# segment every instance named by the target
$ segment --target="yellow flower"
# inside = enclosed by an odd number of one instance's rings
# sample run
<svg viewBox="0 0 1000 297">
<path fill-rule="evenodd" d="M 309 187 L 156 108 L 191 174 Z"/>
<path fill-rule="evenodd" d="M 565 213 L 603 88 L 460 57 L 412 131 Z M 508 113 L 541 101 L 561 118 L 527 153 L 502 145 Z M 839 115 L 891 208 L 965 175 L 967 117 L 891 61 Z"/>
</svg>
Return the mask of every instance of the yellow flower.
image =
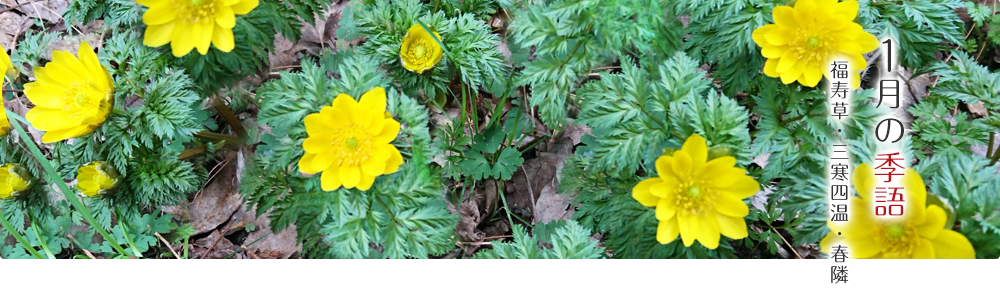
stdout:
<svg viewBox="0 0 1000 297">
<path fill-rule="evenodd" d="M 89 197 L 98 197 L 112 193 L 117 186 L 118 182 L 118 173 L 113 167 L 106 163 L 102 162 L 92 162 L 78 169 L 76 189 L 80 191 L 85 195 Z"/>
<path fill-rule="evenodd" d="M 109 72 L 100 63 L 94 51 L 87 42 L 82 42 L 78 50 L 79 59 L 66 51 L 52 51 L 53 61 L 34 70 L 37 81 L 25 84 L 25 94 L 36 106 L 26 114 L 26 118 L 37 130 L 48 131 L 43 135 L 42 142 L 49 143 L 77 137 L 91 133 L 104 122 L 112 108 L 114 88 Z"/>
<path fill-rule="evenodd" d="M 718 247 L 721 234 L 733 239 L 745 238 L 748 234 L 744 217 L 749 214 L 749 209 L 742 199 L 754 195 L 759 189 L 759 185 L 753 178 L 746 175 L 744 169 L 735 167 L 736 159 L 730 156 L 723 156 L 708 161 L 708 150 L 706 141 L 700 135 L 692 134 L 685 142 L 681 149 L 674 152 L 672 156 L 662 156 L 657 159 L 655 165 L 659 177 L 645 179 L 634 187 L 632 195 L 642 206 L 655 207 L 655 216 L 659 221 L 656 238 L 662 244 L 670 243 L 680 235 L 685 246 L 691 246 L 696 240 L 709 249 L 714 249 Z"/>
<path fill-rule="evenodd" d="M 9 56 L 6 51 L 2 45 L 0 45 L 0 77 L 3 77 L 5 74 L 13 79 L 17 74 L 17 70 L 14 66 Z"/>
<path fill-rule="evenodd" d="M 820 243 L 822 250 L 830 255 L 833 245 L 840 244 L 847 246 L 848 257 L 859 259 L 873 258 L 882 259 L 970 259 L 975 257 L 975 251 L 966 237 L 946 226 L 947 214 L 941 207 L 936 205 L 926 205 L 926 190 L 921 178 L 913 169 L 906 169 L 901 182 L 904 192 L 903 217 L 876 217 L 873 212 L 874 191 L 877 181 L 871 165 L 862 163 L 853 173 L 852 182 L 861 197 L 852 197 L 849 201 L 848 208 L 850 216 L 846 222 L 828 222 L 831 231 Z"/>
<path fill-rule="evenodd" d="M 8 164 L 0 165 L 0 199 L 12 199 L 19 198 L 24 191 L 31 186 L 30 175 L 24 166 L 17 164 Z"/>
<path fill-rule="evenodd" d="M 418 24 L 414 24 L 408 29 L 407 33 L 403 38 L 400 51 L 400 60 L 404 68 L 419 74 L 430 69 L 442 59 L 443 51 L 439 44 L 434 39 L 431 35 Z M 432 32 L 440 41 L 441 37 L 437 32 Z"/>
<path fill-rule="evenodd" d="M 143 14 L 143 23 L 147 25 L 143 43 L 148 46 L 158 47 L 171 42 L 172 54 L 178 58 L 188 54 L 192 49 L 196 48 L 200 54 L 205 55 L 213 43 L 222 52 L 231 52 L 235 46 L 233 32 L 236 22 L 235 16 L 247 14 L 259 5 L 259 0 L 140 0 L 136 2 L 150 8 Z"/>
<path fill-rule="evenodd" d="M 828 68 L 834 60 L 848 60 L 852 72 L 850 84 L 850 88 L 859 88 L 860 78 L 857 71 L 866 66 L 866 62 L 862 54 L 879 48 L 879 40 L 854 21 L 858 13 L 858 3 L 854 1 L 837 2 L 837 0 L 798 0 L 793 8 L 789 6 L 778 6 L 773 11 L 774 24 L 765 25 L 753 31 L 752 38 L 762 49 L 761 54 L 767 59 L 764 69 L 765 76 L 780 77 L 784 84 L 789 84 L 797 80 L 801 84 L 808 87 L 815 87 L 824 75 L 829 78 Z"/>
<path fill-rule="evenodd" d="M 396 172 L 403 161 L 402 155 L 391 143 L 396 137 L 402 127 L 386 111 L 387 102 L 385 90 L 379 86 L 362 95 L 360 103 L 345 93 L 338 94 L 331 106 L 324 106 L 319 113 L 314 113 L 305 117 L 304 122 L 308 136 L 303 143 L 305 154 L 298 163 L 300 171 L 307 174 L 314 174 L 322 172 L 321 184 L 323 191 L 333 191 L 342 186 L 349 189 L 355 187 L 363 191 L 369 189 L 377 176 Z"/>
</svg>

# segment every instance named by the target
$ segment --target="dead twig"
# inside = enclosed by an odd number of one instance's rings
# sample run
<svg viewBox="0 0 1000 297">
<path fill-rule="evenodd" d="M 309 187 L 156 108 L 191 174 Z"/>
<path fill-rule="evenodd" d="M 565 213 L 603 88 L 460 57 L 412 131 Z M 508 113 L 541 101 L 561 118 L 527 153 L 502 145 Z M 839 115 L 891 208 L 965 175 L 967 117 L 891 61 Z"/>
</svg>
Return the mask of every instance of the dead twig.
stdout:
<svg viewBox="0 0 1000 297">
<path fill-rule="evenodd" d="M 205 252 L 199 259 L 204 259 L 224 236 L 228 231 L 230 228 L 232 224 L 232 220 L 230 220 L 224 229 Z"/>
<path fill-rule="evenodd" d="M 782 240 L 792 251 L 799 259 L 804 259 L 795 249 L 783 236 L 772 227 L 771 228 L 772 232 L 778 235 Z"/>
<path fill-rule="evenodd" d="M 182 259 L 173 248 L 171 244 L 159 233 L 154 231 L 154 235 L 164 243 L 172 254 L 174 255 L 176 259 Z"/>
<path fill-rule="evenodd" d="M 248 249 L 245 245 L 241 245 L 241 248 L 246 251 L 249 256 L 255 259 L 261 259 L 254 253 Z"/>
</svg>

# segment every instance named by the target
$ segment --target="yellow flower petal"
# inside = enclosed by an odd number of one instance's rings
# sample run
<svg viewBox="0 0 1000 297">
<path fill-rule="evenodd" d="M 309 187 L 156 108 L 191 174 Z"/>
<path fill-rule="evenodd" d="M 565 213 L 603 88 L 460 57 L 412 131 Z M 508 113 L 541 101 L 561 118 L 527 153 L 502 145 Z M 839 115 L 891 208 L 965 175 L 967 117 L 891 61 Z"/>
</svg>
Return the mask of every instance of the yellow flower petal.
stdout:
<svg viewBox="0 0 1000 297">
<path fill-rule="evenodd" d="M 859 8 L 859 5 L 857 1 L 844 1 L 836 4 L 833 11 L 833 16 L 834 18 L 848 22 L 853 22 L 857 16 Z"/>
<path fill-rule="evenodd" d="M 669 198 L 665 198 L 663 199 L 659 199 L 655 210 L 655 216 L 658 220 L 662 221 L 671 219 L 675 216 L 677 211 L 677 207 L 674 200 Z"/>
<path fill-rule="evenodd" d="M 338 170 L 324 170 L 321 175 L 321 188 L 325 191 L 332 191 L 338 189 L 342 185 L 339 174 Z"/>
<path fill-rule="evenodd" d="M 345 188 L 354 188 L 360 181 L 361 177 L 361 173 L 360 168 L 356 167 L 348 166 L 344 166 L 339 168 L 339 175 L 343 184 Z"/>
<path fill-rule="evenodd" d="M 398 122 L 390 118 L 390 119 L 383 119 L 383 126 L 378 134 L 372 140 L 378 143 L 389 143 L 393 141 L 398 135 L 402 125 Z"/>
<path fill-rule="evenodd" d="M 650 192 L 650 188 L 652 185 L 661 183 L 661 178 L 649 178 L 640 182 L 633 188 L 632 193 L 632 197 L 638 201 L 642 205 L 648 207 L 652 207 L 656 206 L 660 199 L 660 198 L 654 195 Z"/>
<path fill-rule="evenodd" d="M 396 147 L 390 145 L 391 153 L 390 157 L 386 163 L 386 168 L 384 174 L 388 174 L 396 172 L 404 161 L 401 154 Z"/>
<path fill-rule="evenodd" d="M 143 23 L 147 25 L 161 25 L 172 21 L 177 18 L 177 14 L 173 11 L 175 8 L 170 1 L 162 1 L 153 6 L 149 7 L 142 17 Z"/>
<path fill-rule="evenodd" d="M 826 12 L 816 10 L 816 6 L 813 1 L 806 1 L 796 1 L 794 8 L 794 15 L 797 23 L 803 25 L 807 24 L 816 23 L 816 16 Z"/>
<path fill-rule="evenodd" d="M 820 81 L 822 77 L 821 71 L 819 67 L 811 66 L 807 66 L 803 68 L 803 74 L 802 79 L 805 81 L 799 81 L 804 86 L 811 87 L 815 87 Z"/>
<path fill-rule="evenodd" d="M 772 13 L 776 25 L 784 27 L 799 27 L 799 26 L 795 19 L 794 8 L 787 6 L 779 6 L 775 7 Z"/>
<path fill-rule="evenodd" d="M 872 200 L 875 186 L 874 171 L 872 167 L 865 163 L 861 163 L 852 173 L 852 181 L 854 189 L 856 190 L 863 199 Z"/>
<path fill-rule="evenodd" d="M 329 152 L 325 152 L 321 154 L 315 154 L 312 160 L 311 167 L 314 170 L 322 171 L 326 170 L 330 170 L 335 164 L 333 163 L 336 161 L 333 155 Z"/>
<path fill-rule="evenodd" d="M 677 215 L 677 219 L 683 244 L 687 247 L 689 247 L 693 244 L 697 237 L 700 232 L 697 217 L 683 213 Z"/>
<path fill-rule="evenodd" d="M 56 130 L 48 131 L 43 135 L 42 139 L 43 143 L 52 143 L 60 141 L 71 138 L 74 138 L 93 132 L 85 126 L 77 126 L 72 128 L 61 130 Z"/>
<path fill-rule="evenodd" d="M 743 217 L 735 217 L 729 216 L 716 212 L 715 214 L 715 218 L 718 223 L 720 234 L 732 239 L 741 239 L 748 236 L 747 226 Z"/>
<path fill-rule="evenodd" d="M 672 168 L 674 175 L 682 180 L 689 180 L 692 174 L 693 164 L 692 159 L 688 153 L 682 150 L 675 152 L 673 156 Z"/>
<path fill-rule="evenodd" d="M 225 30 L 217 28 L 213 33 L 212 38 L 212 42 L 214 46 L 218 49 L 223 52 L 231 52 L 235 47 L 235 42 L 232 30 Z"/>
<path fill-rule="evenodd" d="M 673 160 L 672 156 L 664 156 L 657 157 L 655 164 L 656 171 L 658 176 L 662 177 L 666 177 L 673 176 L 674 174 L 672 166 Z"/>
<path fill-rule="evenodd" d="M 782 46 L 787 44 L 792 40 L 792 36 L 794 32 L 789 29 L 785 28 L 779 28 L 768 31 L 764 36 L 767 42 L 771 46 Z"/>
<path fill-rule="evenodd" d="M 243 0 L 236 4 L 231 7 L 236 15 L 242 15 L 248 13 L 258 6 L 259 2 L 258 0 Z"/>
<path fill-rule="evenodd" d="M 381 87 L 376 87 L 371 90 L 365 93 L 361 96 L 360 103 L 365 109 L 380 112 L 386 110 L 387 102 L 387 98 L 385 90 Z"/>
<path fill-rule="evenodd" d="M 215 20 L 216 24 L 223 29 L 232 29 L 236 23 L 235 14 L 232 8 L 225 6 L 216 9 Z"/>
<path fill-rule="evenodd" d="M 912 259 L 935 259 L 935 251 L 933 245 L 931 241 L 924 238 L 920 238 L 918 244 L 914 246 L 911 256 Z"/>
<path fill-rule="evenodd" d="M 708 150 L 706 140 L 699 135 L 695 134 L 690 135 L 682 146 L 682 150 L 688 154 L 691 158 L 692 164 L 695 168 L 700 167 L 707 161 Z"/>
<path fill-rule="evenodd" d="M 772 59 L 767 59 L 764 69 L 764 74 L 769 77 L 777 78 L 780 77 L 780 72 L 777 72 L 777 66 L 779 63 L 780 59 L 778 58 L 770 58 Z"/>
<path fill-rule="evenodd" d="M 28 111 L 25 117 L 35 128 L 43 131 L 54 130 L 62 130 L 72 128 L 81 124 L 77 121 L 72 121 L 66 120 L 69 116 L 63 110 L 48 109 L 40 107 L 36 107 Z"/>
<path fill-rule="evenodd" d="M 795 64 L 792 68 L 786 71 L 781 74 L 781 79 L 784 84 L 790 84 L 795 81 L 801 80 L 802 75 L 801 75 L 803 68 L 803 64 Z"/>
<path fill-rule="evenodd" d="M 944 229 L 933 239 L 931 239 L 934 249 L 936 259 L 971 259 L 975 258 L 975 252 L 971 244 L 966 237 L 959 233 L 948 229 Z"/>
<path fill-rule="evenodd" d="M 316 154 L 305 153 L 301 159 L 298 162 L 299 171 L 303 173 L 310 174 L 315 174 L 321 172 L 323 168 L 314 168 L 312 164 L 313 164 Z"/>
<path fill-rule="evenodd" d="M 697 241 L 707 248 L 712 249 L 718 248 L 720 240 L 720 232 L 718 223 L 714 216 L 710 215 L 698 216 L 699 224 L 699 233 L 697 236 Z"/>
<path fill-rule="evenodd" d="M 866 236 L 862 237 L 857 237 L 853 236 L 845 243 L 853 257 L 859 259 L 870 258 L 881 252 L 882 246 L 871 237 Z"/>
<path fill-rule="evenodd" d="M 37 106 L 54 109 L 62 109 L 62 99 L 65 95 L 67 91 L 65 89 L 61 89 L 54 87 L 47 87 L 42 86 L 38 87 L 26 88 L 24 91 L 26 96 L 28 96 L 31 102 Z"/>
<path fill-rule="evenodd" d="M 171 43 L 172 54 L 176 57 L 182 57 L 186 55 L 195 48 L 196 41 L 191 34 L 193 30 L 193 25 L 182 23 L 176 26 L 172 37 L 171 38 L 172 42 Z"/>
<path fill-rule="evenodd" d="M 781 58 L 789 48 L 788 46 L 770 46 L 764 47 L 761 51 L 762 56 L 766 58 Z"/>
<path fill-rule="evenodd" d="M 705 180 L 705 185 L 714 188 L 727 188 L 740 181 L 741 177 L 745 177 L 745 169 L 730 167 L 724 169 L 708 171 L 699 171 L 701 174 L 695 175 Z M 742 199 L 746 197 L 738 197 Z"/>
<path fill-rule="evenodd" d="M 940 206 L 934 205 L 929 205 L 926 210 L 926 219 L 922 225 L 917 226 L 921 237 L 932 239 L 936 237 L 943 229 L 951 229 L 950 226 L 945 226 L 947 219 L 947 214 Z"/>
<path fill-rule="evenodd" d="M 356 186 L 356 188 L 362 191 L 366 191 L 370 189 L 374 182 L 376 176 L 371 176 L 366 174 L 362 174 L 359 182 Z"/>
<path fill-rule="evenodd" d="M 733 169 L 736 163 L 736 159 L 731 156 L 722 156 L 711 160 L 705 163 L 704 165 L 697 169 L 696 176 L 706 178 L 725 170 Z M 740 171 L 741 175 L 743 172 L 741 169 Z"/>
<path fill-rule="evenodd" d="M 744 175 L 739 177 L 732 185 L 721 190 L 728 192 L 741 199 L 755 195 L 759 190 L 759 185 L 756 180 L 749 176 Z"/>
<path fill-rule="evenodd" d="M 746 217 L 749 213 L 749 209 L 747 205 L 741 200 L 733 196 L 721 195 L 714 202 L 715 210 L 721 214 L 733 217 Z"/>
<path fill-rule="evenodd" d="M 385 169 L 387 161 L 385 160 L 375 160 L 374 158 L 370 158 L 367 162 L 363 163 L 361 167 L 361 171 L 363 175 L 367 175 L 376 176 L 383 173 Z"/>
<path fill-rule="evenodd" d="M 677 219 L 672 219 L 670 220 L 665 220 L 659 221 L 657 229 L 656 237 L 657 241 L 661 244 L 667 244 L 671 242 L 677 238 L 680 232 L 680 231 Z"/>
<path fill-rule="evenodd" d="M 774 24 L 769 24 L 758 28 L 753 31 L 751 36 L 757 45 L 763 48 L 770 46 L 766 39 L 766 34 L 771 31 L 779 28 L 779 26 Z"/>
<path fill-rule="evenodd" d="M 361 112 L 360 108 L 358 106 L 358 102 L 352 97 L 346 94 L 340 93 L 334 100 L 332 104 L 333 109 L 338 112 L 350 122 L 356 122 L 358 119 Z"/>
<path fill-rule="evenodd" d="M 215 25 L 214 23 L 199 23 L 195 23 L 191 28 L 192 28 L 191 34 L 194 39 L 195 37 L 195 46 L 197 50 L 201 55 L 206 55 L 211 45 L 211 42 Z"/>
<path fill-rule="evenodd" d="M 333 150 L 333 147 L 329 144 L 334 141 L 334 135 L 326 133 L 321 133 L 319 134 L 311 134 L 303 143 L 303 147 L 306 152 L 314 154 L 327 153 Z"/>
</svg>

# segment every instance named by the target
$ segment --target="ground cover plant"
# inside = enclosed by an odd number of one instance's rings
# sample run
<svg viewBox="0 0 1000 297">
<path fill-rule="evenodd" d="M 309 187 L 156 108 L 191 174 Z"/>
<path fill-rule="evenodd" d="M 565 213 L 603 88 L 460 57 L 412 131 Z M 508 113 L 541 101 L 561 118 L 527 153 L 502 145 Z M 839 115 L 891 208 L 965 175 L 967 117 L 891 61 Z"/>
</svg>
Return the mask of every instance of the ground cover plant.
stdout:
<svg viewBox="0 0 1000 297">
<path fill-rule="evenodd" d="M 829 258 L 832 245 L 845 242 L 858 258 L 1000 258 L 1000 72 L 1000 18 L 996 1 L 955 0 L 859 1 L 817 0 L 164 0 L 0 0 L 0 59 L 4 110 L 0 117 L 0 258 L 366 258 L 593 259 L 616 258 Z M 886 224 L 870 213 L 879 146 L 875 127 L 888 112 L 877 98 L 886 38 L 895 42 L 902 82 L 899 114 L 908 129 L 898 144 L 907 164 L 904 180 L 909 214 L 898 223 Z M 851 222 L 830 225 L 828 167 L 832 143 L 848 143 L 852 171 Z M 829 63 L 835 58 L 849 61 L 850 118 L 840 121 L 831 116 Z"/>
</svg>

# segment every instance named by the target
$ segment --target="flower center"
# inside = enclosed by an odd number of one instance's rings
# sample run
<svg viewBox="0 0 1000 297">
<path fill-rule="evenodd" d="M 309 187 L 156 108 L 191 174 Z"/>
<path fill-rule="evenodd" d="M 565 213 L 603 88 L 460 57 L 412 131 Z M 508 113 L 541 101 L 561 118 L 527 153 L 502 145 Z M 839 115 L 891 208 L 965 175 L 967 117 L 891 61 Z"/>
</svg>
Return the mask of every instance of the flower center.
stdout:
<svg viewBox="0 0 1000 297">
<path fill-rule="evenodd" d="M 84 115 L 92 110 L 97 109 L 93 101 L 94 99 L 90 91 L 91 87 L 90 85 L 82 82 L 74 82 L 68 87 L 66 94 L 68 100 L 64 100 L 63 111 L 74 119 L 82 119 Z"/>
<path fill-rule="evenodd" d="M 342 127 L 333 132 L 334 136 L 331 144 L 334 148 L 332 152 L 338 165 L 343 166 L 354 166 L 362 164 L 370 157 L 374 147 L 374 143 L 365 126 L 353 123 L 347 126 Z"/>
<path fill-rule="evenodd" d="M 697 199 L 701 197 L 702 192 L 701 188 L 695 185 L 692 185 L 687 188 L 687 193 L 688 197 L 693 199 Z"/>
<path fill-rule="evenodd" d="M 882 226 L 880 231 L 875 233 L 874 238 L 877 242 L 881 243 L 883 256 L 886 258 L 910 258 L 912 252 L 916 245 L 920 242 L 918 232 L 914 225 L 904 222 L 888 223 Z"/>
<path fill-rule="evenodd" d="M 806 41 L 807 46 L 814 49 L 820 46 L 821 41 L 820 38 L 819 38 L 815 36 L 810 36 L 809 38 L 808 36 L 807 43 Z"/>
<path fill-rule="evenodd" d="M 359 141 L 356 137 L 352 136 L 345 141 L 345 145 L 348 149 L 352 150 L 356 150 L 359 145 Z"/>
<path fill-rule="evenodd" d="M 831 39 L 831 34 L 820 28 L 814 28 L 812 29 L 801 29 L 794 34 L 793 41 L 789 43 L 791 53 L 796 54 L 799 61 L 808 65 L 813 65 L 826 63 L 831 53 L 830 45 L 837 40 Z"/>
<path fill-rule="evenodd" d="M 685 212 L 689 214 L 704 214 L 712 208 L 711 201 L 711 192 L 707 191 L 703 186 L 699 186 L 696 181 L 689 181 L 681 184 L 677 192 L 678 196 L 676 200 L 678 211 Z"/>
<path fill-rule="evenodd" d="M 422 43 L 415 46 L 413 51 L 415 59 L 416 58 L 421 59 L 425 56 L 426 48 Z"/>
<path fill-rule="evenodd" d="M 421 65 L 427 62 L 430 58 L 430 52 L 432 49 L 431 45 L 425 40 L 415 40 L 413 44 L 409 47 L 408 52 L 408 59 L 407 63 Z"/>
<path fill-rule="evenodd" d="M 214 22 L 216 11 L 216 0 L 172 0 L 180 20 L 186 23 L 209 23 Z"/>
</svg>

